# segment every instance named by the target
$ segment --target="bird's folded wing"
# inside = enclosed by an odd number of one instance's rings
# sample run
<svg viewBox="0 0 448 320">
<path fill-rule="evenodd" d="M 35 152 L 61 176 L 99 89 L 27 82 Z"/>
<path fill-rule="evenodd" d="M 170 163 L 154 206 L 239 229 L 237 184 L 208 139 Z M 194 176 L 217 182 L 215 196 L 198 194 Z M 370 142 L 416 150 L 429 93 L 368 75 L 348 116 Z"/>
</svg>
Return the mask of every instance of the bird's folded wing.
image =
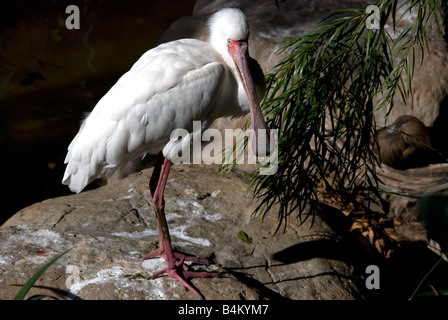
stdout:
<svg viewBox="0 0 448 320">
<path fill-rule="evenodd" d="M 128 73 L 124 74 L 100 101 L 82 125 L 79 132 L 70 145 L 65 161 L 68 165 L 62 183 L 69 185 L 72 191 L 79 192 L 90 182 L 101 177 L 109 177 L 119 166 L 123 166 L 129 160 L 141 156 L 146 153 L 156 153 L 162 149 L 169 139 L 171 132 L 178 127 L 191 131 L 194 120 L 205 120 L 216 101 L 225 72 L 224 65 L 209 48 L 208 44 L 199 41 L 199 48 L 191 49 L 191 44 L 177 40 L 179 47 L 163 45 L 149 51 L 138 60 Z"/>
</svg>

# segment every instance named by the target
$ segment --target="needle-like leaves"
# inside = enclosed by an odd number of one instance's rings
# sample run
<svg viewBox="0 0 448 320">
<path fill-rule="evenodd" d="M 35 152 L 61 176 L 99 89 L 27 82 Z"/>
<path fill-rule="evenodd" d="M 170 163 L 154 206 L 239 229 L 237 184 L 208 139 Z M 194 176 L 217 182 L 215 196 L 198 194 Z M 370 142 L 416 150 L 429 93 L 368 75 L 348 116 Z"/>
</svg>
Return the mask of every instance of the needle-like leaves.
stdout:
<svg viewBox="0 0 448 320">
<path fill-rule="evenodd" d="M 287 39 L 281 52 L 285 54 L 285 58 L 277 67 L 274 72 L 266 77 L 268 92 L 263 105 L 269 128 L 279 128 L 278 155 L 278 169 L 274 175 L 253 175 L 252 180 L 256 196 L 262 199 L 256 213 L 265 214 L 275 204 L 279 204 L 279 228 L 294 213 L 300 223 L 317 210 L 318 190 L 323 188 L 325 192 L 342 195 L 354 199 L 359 195 L 368 194 L 374 198 L 380 196 L 377 192 L 378 181 L 375 169 L 378 160 L 373 151 L 376 132 L 374 112 L 385 107 L 388 115 L 398 93 L 405 102 L 412 95 L 411 83 L 415 62 L 415 48 L 429 49 L 425 27 L 429 19 L 435 19 L 438 26 L 437 10 L 446 7 L 445 1 L 408 1 L 401 5 L 395 0 L 384 0 L 377 3 L 380 15 L 379 29 L 367 29 L 366 22 L 369 17 L 364 8 L 338 11 L 323 23 L 306 35 Z M 392 23 L 392 28 L 385 29 L 386 22 Z M 399 28 L 406 17 L 405 27 Z M 406 19 L 412 14 L 414 19 Z"/>
</svg>

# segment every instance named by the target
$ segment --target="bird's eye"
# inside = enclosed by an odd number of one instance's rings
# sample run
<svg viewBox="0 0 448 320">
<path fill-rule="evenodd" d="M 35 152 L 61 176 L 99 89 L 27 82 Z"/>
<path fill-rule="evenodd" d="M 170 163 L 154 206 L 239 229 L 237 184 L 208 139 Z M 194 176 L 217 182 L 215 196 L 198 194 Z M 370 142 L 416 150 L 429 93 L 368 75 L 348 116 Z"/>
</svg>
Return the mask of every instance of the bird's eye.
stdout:
<svg viewBox="0 0 448 320">
<path fill-rule="evenodd" d="M 228 46 L 232 46 L 232 40 L 230 39 L 228 39 Z"/>
</svg>

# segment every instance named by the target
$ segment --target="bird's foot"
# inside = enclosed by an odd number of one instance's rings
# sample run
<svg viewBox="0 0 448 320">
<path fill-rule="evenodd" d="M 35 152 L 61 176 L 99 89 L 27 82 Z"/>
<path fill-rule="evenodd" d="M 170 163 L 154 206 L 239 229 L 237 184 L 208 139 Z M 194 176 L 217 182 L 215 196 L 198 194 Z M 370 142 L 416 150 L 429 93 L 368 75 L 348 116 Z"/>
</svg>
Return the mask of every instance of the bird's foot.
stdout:
<svg viewBox="0 0 448 320">
<path fill-rule="evenodd" d="M 203 296 L 199 293 L 197 289 L 192 286 L 188 281 L 189 280 L 195 278 L 211 278 L 220 276 L 217 272 L 197 271 L 189 271 L 184 263 L 184 259 L 180 259 L 182 260 L 177 261 L 174 268 L 167 267 L 155 273 L 151 277 L 151 279 L 154 279 L 165 273 L 170 277 L 176 279 L 185 287 L 195 294 L 198 298 L 203 299 Z"/>
<path fill-rule="evenodd" d="M 155 273 L 151 277 L 151 279 L 154 279 L 165 273 L 170 277 L 176 279 L 185 287 L 194 293 L 198 298 L 203 299 L 203 296 L 190 284 L 187 281 L 194 278 L 210 278 L 219 276 L 219 274 L 215 272 L 201 271 L 190 271 L 187 267 L 184 262 L 189 261 L 203 263 L 207 264 L 210 262 L 208 260 L 189 255 L 187 255 L 177 252 L 173 252 L 174 257 L 174 263 L 170 263 L 173 259 L 169 259 L 163 249 L 159 249 L 158 251 L 152 252 L 144 256 L 143 259 L 147 259 L 159 256 L 166 260 L 168 265 L 167 267 Z"/>
</svg>

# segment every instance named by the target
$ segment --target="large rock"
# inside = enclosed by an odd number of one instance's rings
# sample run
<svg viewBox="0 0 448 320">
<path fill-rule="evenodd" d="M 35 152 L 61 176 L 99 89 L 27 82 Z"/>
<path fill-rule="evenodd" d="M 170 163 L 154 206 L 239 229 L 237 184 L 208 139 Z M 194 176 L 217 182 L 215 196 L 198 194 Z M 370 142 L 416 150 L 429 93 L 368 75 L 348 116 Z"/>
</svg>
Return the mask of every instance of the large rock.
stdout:
<svg viewBox="0 0 448 320">
<path fill-rule="evenodd" d="M 239 170 L 225 175 L 217 175 L 217 166 L 189 165 L 173 166 L 166 189 L 166 211 L 174 246 L 184 252 L 211 259 L 211 265 L 191 267 L 221 272 L 221 278 L 191 280 L 207 299 L 266 299 L 278 298 L 301 299 L 358 299 L 364 297 L 363 275 L 369 260 L 349 234 L 338 232 L 317 215 L 314 220 L 314 226 L 310 228 L 311 219 L 299 228 L 294 222 L 285 232 L 274 233 L 277 226 L 277 218 L 274 212 L 262 219 L 251 217 L 256 204 L 249 193 L 247 180 Z M 157 248 L 158 239 L 155 216 L 148 188 L 148 179 L 153 169 L 149 169 L 95 190 L 44 201 L 23 209 L 3 225 L 0 230 L 0 299 L 12 299 L 19 289 L 44 263 L 65 250 L 73 248 L 41 277 L 30 294 L 45 294 L 63 298 L 102 299 L 195 299 L 194 295 L 176 281 L 166 277 L 150 280 L 149 276 L 166 265 L 162 259 L 142 260 L 143 255 Z M 252 239 L 251 243 L 244 242 L 236 236 L 242 230 Z"/>
</svg>

